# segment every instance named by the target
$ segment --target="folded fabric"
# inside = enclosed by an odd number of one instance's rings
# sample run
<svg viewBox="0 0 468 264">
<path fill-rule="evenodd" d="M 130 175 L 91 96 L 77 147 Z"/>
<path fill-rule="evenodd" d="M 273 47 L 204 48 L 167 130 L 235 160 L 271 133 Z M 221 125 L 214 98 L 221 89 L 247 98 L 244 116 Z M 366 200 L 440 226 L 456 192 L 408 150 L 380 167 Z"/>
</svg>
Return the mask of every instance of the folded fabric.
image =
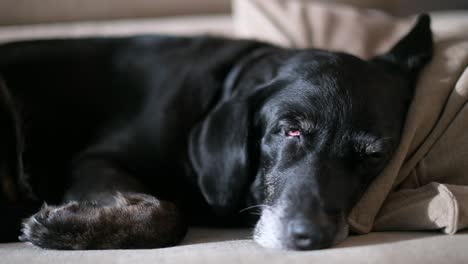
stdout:
<svg viewBox="0 0 468 264">
<path fill-rule="evenodd" d="M 446 24 L 440 23 L 432 27 L 434 33 L 435 49 L 433 60 L 423 71 L 417 84 L 415 95 L 408 114 L 400 145 L 389 164 L 371 184 L 349 215 L 348 220 L 352 230 L 359 233 L 366 233 L 372 230 L 431 230 L 438 229 L 451 234 L 468 226 L 468 132 L 468 108 L 466 104 L 468 96 L 468 19 L 457 23 L 452 21 Z M 374 10 L 363 10 L 341 5 L 332 5 L 303 0 L 273 0 L 269 1 L 255 0 L 237 0 L 234 7 L 235 30 L 240 37 L 255 38 L 272 42 L 287 47 L 310 47 L 345 51 L 365 59 L 386 51 L 411 28 L 415 18 L 395 18 Z"/>
</svg>

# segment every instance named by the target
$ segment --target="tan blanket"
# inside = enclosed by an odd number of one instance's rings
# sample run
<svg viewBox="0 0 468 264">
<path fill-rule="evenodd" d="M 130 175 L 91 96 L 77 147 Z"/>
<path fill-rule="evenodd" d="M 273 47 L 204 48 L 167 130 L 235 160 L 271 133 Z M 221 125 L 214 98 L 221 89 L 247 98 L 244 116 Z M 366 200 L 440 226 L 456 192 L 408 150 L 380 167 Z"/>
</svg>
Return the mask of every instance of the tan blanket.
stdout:
<svg viewBox="0 0 468 264">
<path fill-rule="evenodd" d="M 393 158 L 384 171 L 376 178 L 350 214 L 348 220 L 353 230 L 360 233 L 366 233 L 372 230 L 429 230 L 440 229 L 446 233 L 452 234 L 461 229 L 468 227 L 468 108 L 466 103 L 468 98 L 468 19 L 459 22 L 451 20 L 438 22 L 433 20 L 432 27 L 435 39 L 435 52 L 433 60 L 423 71 L 417 85 L 415 96 L 409 111 L 400 146 Z M 355 9 L 345 6 L 320 4 L 304 0 L 237 0 L 234 6 L 236 30 L 239 36 L 267 40 L 284 46 L 295 47 L 314 47 L 346 51 L 364 58 L 386 51 L 390 47 L 412 26 L 414 19 L 397 19 L 376 11 Z"/>
</svg>

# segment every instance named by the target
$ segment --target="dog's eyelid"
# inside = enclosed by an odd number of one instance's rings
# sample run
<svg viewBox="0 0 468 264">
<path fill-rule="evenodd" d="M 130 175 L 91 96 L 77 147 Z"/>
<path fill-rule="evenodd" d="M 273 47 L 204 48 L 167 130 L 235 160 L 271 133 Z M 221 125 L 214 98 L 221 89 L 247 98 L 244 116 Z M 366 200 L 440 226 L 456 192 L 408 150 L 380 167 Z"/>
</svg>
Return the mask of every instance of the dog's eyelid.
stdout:
<svg viewBox="0 0 468 264">
<path fill-rule="evenodd" d="M 308 134 L 312 133 L 315 127 L 314 123 L 308 120 L 305 120 L 301 118 L 298 118 L 294 119 L 282 119 L 278 121 L 278 127 L 285 131 L 290 130 L 299 130 L 303 133 L 308 133 Z"/>
<path fill-rule="evenodd" d="M 380 151 L 373 151 L 365 153 L 366 157 L 369 159 L 373 159 L 375 160 L 383 158 L 385 155 L 385 153 Z"/>
<path fill-rule="evenodd" d="M 387 144 L 384 143 L 380 141 L 375 141 L 377 142 L 368 143 L 370 142 L 364 143 L 362 142 L 356 146 L 355 145 L 355 150 L 358 154 L 361 160 L 367 160 L 378 161 L 383 160 L 387 157 L 388 151 Z"/>
</svg>

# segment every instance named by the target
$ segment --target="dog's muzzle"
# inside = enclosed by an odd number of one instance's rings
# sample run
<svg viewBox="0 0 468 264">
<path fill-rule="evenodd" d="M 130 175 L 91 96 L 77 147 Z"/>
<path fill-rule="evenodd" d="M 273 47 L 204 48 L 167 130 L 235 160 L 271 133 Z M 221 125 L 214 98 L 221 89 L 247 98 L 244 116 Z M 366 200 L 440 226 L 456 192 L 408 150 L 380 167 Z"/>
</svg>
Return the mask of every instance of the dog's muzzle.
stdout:
<svg viewBox="0 0 468 264">
<path fill-rule="evenodd" d="M 326 248 L 330 247 L 344 240 L 348 235 L 348 227 L 343 214 L 329 216 L 319 212 L 315 215 L 309 215 L 307 216 L 299 214 L 292 216 L 287 215 L 286 210 L 280 205 L 275 207 L 267 207 L 263 209 L 261 217 L 256 226 L 254 232 L 254 240 L 262 246 L 269 248 L 300 250 L 310 250 Z"/>
</svg>

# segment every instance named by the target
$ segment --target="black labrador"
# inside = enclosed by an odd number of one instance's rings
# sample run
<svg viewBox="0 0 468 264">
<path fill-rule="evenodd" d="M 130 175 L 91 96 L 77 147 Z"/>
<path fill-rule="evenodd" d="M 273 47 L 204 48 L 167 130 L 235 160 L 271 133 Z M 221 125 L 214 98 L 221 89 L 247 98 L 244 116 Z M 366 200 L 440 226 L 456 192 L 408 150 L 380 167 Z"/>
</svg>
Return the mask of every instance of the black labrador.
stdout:
<svg viewBox="0 0 468 264">
<path fill-rule="evenodd" d="M 44 248 L 67 249 L 151 248 L 175 245 L 183 238 L 189 224 L 226 226 L 255 224 L 253 239 L 265 247 L 307 250 L 332 246 L 348 236 L 347 215 L 369 183 L 385 166 L 397 146 L 418 73 L 432 56 L 433 43 L 429 16 L 422 15 L 412 30 L 387 53 L 366 61 L 347 54 L 313 49 L 285 49 L 261 42 L 210 37 L 185 37 L 151 36 L 30 41 L 0 45 L 1 106 L 0 119 L 2 129 L 0 159 L 2 198 L 2 233 L 11 232 L 29 203 L 25 196 L 59 206 L 43 205 L 39 212 L 23 221 L 20 239 Z M 248 210 L 260 211 L 259 217 Z"/>
</svg>

